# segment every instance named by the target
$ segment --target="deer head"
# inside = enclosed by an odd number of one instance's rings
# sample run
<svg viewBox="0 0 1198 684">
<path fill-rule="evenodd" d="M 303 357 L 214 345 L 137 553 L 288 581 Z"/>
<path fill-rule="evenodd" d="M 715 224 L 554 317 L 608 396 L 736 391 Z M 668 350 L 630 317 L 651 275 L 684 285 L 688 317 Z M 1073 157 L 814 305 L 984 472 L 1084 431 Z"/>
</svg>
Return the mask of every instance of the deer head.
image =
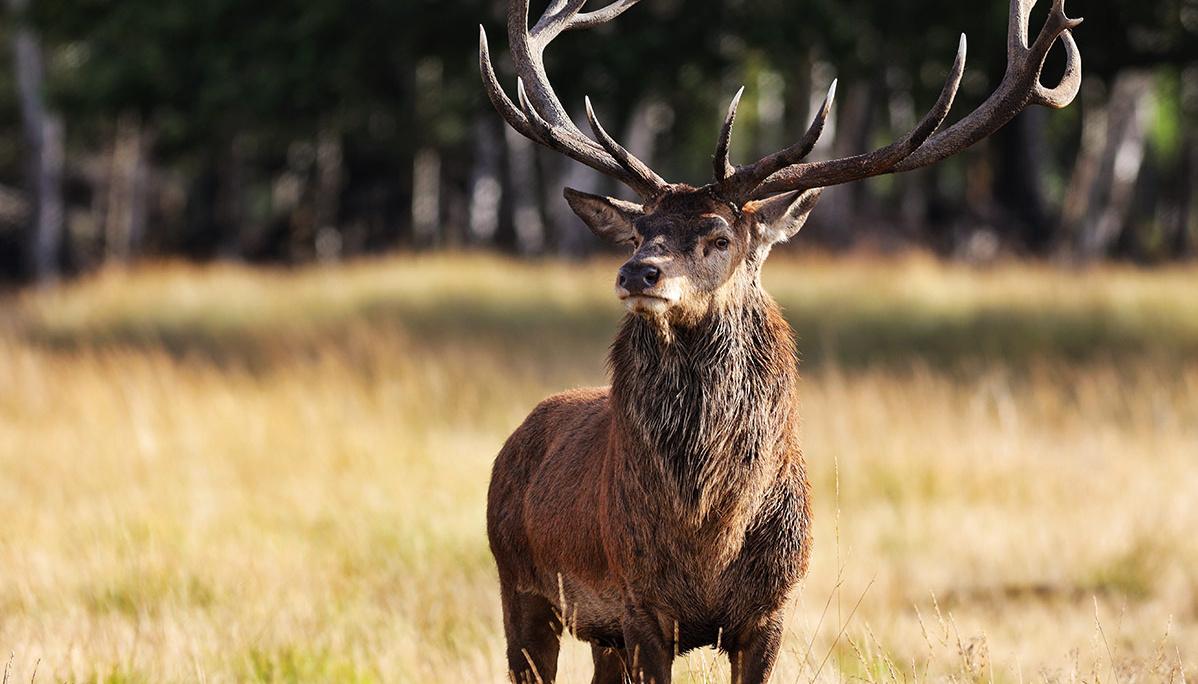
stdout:
<svg viewBox="0 0 1198 684">
<path fill-rule="evenodd" d="M 965 35 L 936 104 L 910 132 L 890 145 L 860 155 L 823 161 L 804 161 L 820 137 L 835 98 L 835 80 L 805 135 L 797 143 L 745 166 L 734 166 L 729 159 L 729 145 L 742 88 L 732 100 L 715 148 L 713 181 L 702 187 L 668 183 L 613 139 L 598 122 L 588 97 L 585 109 L 593 138 L 582 133 L 568 116 L 547 79 L 542 56 L 547 45 L 564 31 L 594 26 L 619 16 L 639 0 L 618 0 L 600 10 L 581 12 L 587 0 L 555 0 L 529 29 L 529 0 L 510 0 L 507 30 L 517 74 L 517 105 L 503 92 L 492 66 L 485 31 L 480 30 L 480 66 L 489 99 L 510 126 L 528 138 L 624 183 L 643 199 L 638 203 L 565 189 L 565 197 L 574 211 L 599 237 L 634 248 L 633 256 L 620 268 L 615 290 L 630 312 L 680 321 L 697 318 L 759 285 L 760 267 L 772 246 L 797 234 L 815 205 L 822 188 L 883 174 L 907 171 L 936 163 L 991 135 L 1032 103 L 1061 109 L 1074 100 L 1081 83 L 1081 57 L 1070 31 L 1082 22 L 1065 16 L 1063 0 L 1054 0 L 1048 18 L 1034 41 L 1029 42 L 1028 23 L 1035 0 L 1010 0 L 1006 73 L 998 87 L 978 108 L 947 128 L 942 129 L 963 75 L 966 52 Z M 1066 48 L 1066 69 L 1058 85 L 1050 89 L 1039 82 L 1046 55 L 1059 38 Z"/>
</svg>

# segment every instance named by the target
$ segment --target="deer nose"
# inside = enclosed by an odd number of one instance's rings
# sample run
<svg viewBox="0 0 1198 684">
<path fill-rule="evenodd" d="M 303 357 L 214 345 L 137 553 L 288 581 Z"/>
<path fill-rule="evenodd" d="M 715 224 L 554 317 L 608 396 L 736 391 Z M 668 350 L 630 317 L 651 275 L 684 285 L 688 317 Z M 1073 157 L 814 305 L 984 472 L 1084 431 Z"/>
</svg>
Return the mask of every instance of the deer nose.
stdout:
<svg viewBox="0 0 1198 684">
<path fill-rule="evenodd" d="M 638 294 L 652 288 L 660 280 L 661 270 L 656 266 L 642 262 L 630 262 L 621 267 L 618 274 L 618 285 L 626 290 L 631 294 Z"/>
</svg>

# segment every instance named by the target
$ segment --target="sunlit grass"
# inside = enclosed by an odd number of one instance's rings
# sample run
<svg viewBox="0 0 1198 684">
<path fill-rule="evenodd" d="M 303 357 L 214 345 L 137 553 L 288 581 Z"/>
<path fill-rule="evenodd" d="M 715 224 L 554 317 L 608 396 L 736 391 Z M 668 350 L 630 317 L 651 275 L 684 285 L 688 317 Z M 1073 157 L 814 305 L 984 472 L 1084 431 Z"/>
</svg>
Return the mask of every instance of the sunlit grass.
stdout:
<svg viewBox="0 0 1198 684">
<path fill-rule="evenodd" d="M 459 256 L 397 259 L 294 272 L 172 265 L 106 274 L 57 290 L 0 301 L 0 653 L 13 652 L 13 681 L 56 681 L 504 681 L 499 602 L 482 522 L 489 465 L 502 440 L 542 396 L 572 385 L 604 383 L 604 354 L 620 314 L 610 290 L 613 262 L 529 264 L 494 258 Z M 921 679 L 1138 681 L 1198 677 L 1198 390 L 1198 271 L 1106 268 L 1077 274 L 1021 265 L 979 271 L 917 259 L 894 261 L 780 260 L 767 266 L 766 281 L 793 320 L 804 359 L 804 445 L 815 490 L 817 537 L 811 574 L 798 598 L 776 681 Z M 727 681 L 727 667 L 702 650 L 678 662 L 678 681 Z M 589 682 L 590 655 L 576 643 L 564 649 L 562 682 Z"/>
</svg>

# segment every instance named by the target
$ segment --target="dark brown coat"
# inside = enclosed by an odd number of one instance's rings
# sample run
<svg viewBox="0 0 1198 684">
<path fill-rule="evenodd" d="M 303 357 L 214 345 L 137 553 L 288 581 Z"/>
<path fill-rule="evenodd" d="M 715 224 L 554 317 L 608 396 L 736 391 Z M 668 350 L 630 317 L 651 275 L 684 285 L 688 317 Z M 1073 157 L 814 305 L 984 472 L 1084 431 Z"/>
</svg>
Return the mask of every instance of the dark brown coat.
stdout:
<svg viewBox="0 0 1198 684">
<path fill-rule="evenodd" d="M 558 634 L 563 626 L 595 646 L 596 682 L 620 682 L 626 673 L 635 672 L 647 681 L 667 682 L 674 653 L 716 643 L 731 656 L 735 681 L 764 681 L 778 645 L 784 603 L 807 566 L 810 517 L 807 481 L 797 439 L 796 359 L 791 332 L 772 300 L 756 286 L 746 285 L 734 304 L 720 308 L 692 326 L 673 326 L 667 335 L 651 317 L 628 315 L 611 350 L 612 387 L 569 391 L 543 401 L 508 440 L 495 462 L 488 504 L 488 533 L 499 570 L 511 669 L 518 681 L 554 680 Z"/>
</svg>

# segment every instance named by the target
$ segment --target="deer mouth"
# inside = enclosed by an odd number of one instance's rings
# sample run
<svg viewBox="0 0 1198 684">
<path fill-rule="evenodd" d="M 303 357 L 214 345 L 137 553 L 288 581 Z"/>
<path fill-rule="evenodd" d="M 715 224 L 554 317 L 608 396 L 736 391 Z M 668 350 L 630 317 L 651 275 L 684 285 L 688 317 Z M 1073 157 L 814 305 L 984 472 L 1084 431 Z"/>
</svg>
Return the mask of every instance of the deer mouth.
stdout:
<svg viewBox="0 0 1198 684">
<path fill-rule="evenodd" d="M 675 303 L 671 299 L 661 296 L 644 293 L 631 294 L 623 291 L 619 296 L 628 312 L 636 314 L 663 314 Z"/>
</svg>

